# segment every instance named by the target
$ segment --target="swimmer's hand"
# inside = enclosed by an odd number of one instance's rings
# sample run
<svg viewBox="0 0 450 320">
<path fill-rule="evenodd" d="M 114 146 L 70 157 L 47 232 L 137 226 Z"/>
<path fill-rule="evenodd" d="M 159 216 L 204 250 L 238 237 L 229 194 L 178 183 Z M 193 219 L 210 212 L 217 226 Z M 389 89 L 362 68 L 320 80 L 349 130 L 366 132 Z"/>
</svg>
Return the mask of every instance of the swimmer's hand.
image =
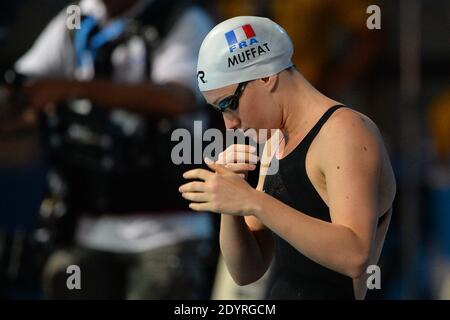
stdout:
<svg viewBox="0 0 450 320">
<path fill-rule="evenodd" d="M 256 169 L 256 163 L 258 162 L 258 158 L 256 152 L 257 151 L 256 147 L 250 145 L 240 144 L 233 144 L 225 150 L 219 154 L 217 161 L 214 163 L 223 165 L 230 170 L 235 173 L 244 178 L 247 178 L 248 171 L 252 171 Z M 209 162 L 206 158 L 204 162 Z"/>
<path fill-rule="evenodd" d="M 222 165 L 215 163 L 207 162 L 208 167 L 213 171 L 198 169 L 189 170 L 183 174 L 183 178 L 197 180 L 182 185 L 179 189 L 185 199 L 192 202 L 188 205 L 192 210 L 199 211 L 206 211 L 230 215 L 241 216 L 252 215 L 253 199 L 256 192 L 244 179 L 230 169 Z"/>
</svg>

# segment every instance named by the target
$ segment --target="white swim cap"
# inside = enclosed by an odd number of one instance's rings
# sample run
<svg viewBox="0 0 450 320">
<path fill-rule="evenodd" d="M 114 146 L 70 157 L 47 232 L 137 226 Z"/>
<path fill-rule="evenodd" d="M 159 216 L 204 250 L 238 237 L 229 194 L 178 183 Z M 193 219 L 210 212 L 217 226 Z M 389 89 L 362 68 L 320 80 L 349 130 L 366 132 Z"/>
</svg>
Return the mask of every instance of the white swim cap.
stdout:
<svg viewBox="0 0 450 320">
<path fill-rule="evenodd" d="M 242 82 L 266 77 L 277 73 L 293 65 L 291 59 L 293 52 L 293 46 L 290 38 L 284 29 L 268 18 L 252 16 L 239 16 L 227 20 L 214 27 L 205 38 L 200 48 L 197 69 L 197 76 L 200 91 L 207 91 Z"/>
</svg>

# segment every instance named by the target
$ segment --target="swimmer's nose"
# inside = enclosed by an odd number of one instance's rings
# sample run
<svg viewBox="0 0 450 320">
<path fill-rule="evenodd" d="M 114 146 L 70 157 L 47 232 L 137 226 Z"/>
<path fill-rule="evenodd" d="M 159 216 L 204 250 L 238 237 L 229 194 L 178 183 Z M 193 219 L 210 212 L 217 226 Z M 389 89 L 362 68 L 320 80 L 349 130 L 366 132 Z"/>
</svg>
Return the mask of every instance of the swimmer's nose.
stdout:
<svg viewBox="0 0 450 320">
<path fill-rule="evenodd" d="M 241 123 L 239 118 L 231 114 L 225 112 L 224 114 L 223 112 L 223 116 L 226 129 L 234 129 L 232 130 L 238 129 Z"/>
</svg>

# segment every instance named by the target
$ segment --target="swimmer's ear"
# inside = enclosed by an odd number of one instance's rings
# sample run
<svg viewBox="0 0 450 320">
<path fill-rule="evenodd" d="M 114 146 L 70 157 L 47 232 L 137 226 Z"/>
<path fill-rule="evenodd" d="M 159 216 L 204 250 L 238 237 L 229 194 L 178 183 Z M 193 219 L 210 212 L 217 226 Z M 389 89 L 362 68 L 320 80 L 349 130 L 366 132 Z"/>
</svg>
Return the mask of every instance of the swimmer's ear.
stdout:
<svg viewBox="0 0 450 320">
<path fill-rule="evenodd" d="M 275 74 L 273 75 L 259 79 L 260 83 L 266 87 L 270 92 L 272 92 L 277 88 L 279 79 L 279 75 L 277 74 Z"/>
</svg>

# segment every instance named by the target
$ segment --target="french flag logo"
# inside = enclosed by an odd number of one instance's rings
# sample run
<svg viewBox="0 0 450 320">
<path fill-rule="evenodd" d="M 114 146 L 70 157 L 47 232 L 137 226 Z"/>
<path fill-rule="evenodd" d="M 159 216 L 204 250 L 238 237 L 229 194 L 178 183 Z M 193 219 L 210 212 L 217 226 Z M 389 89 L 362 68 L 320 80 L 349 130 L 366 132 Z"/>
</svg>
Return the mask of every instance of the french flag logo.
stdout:
<svg viewBox="0 0 450 320">
<path fill-rule="evenodd" d="M 255 33 L 251 25 L 247 24 L 242 26 L 225 33 L 225 36 L 229 46 L 232 46 L 242 42 L 248 39 L 255 37 Z"/>
</svg>

